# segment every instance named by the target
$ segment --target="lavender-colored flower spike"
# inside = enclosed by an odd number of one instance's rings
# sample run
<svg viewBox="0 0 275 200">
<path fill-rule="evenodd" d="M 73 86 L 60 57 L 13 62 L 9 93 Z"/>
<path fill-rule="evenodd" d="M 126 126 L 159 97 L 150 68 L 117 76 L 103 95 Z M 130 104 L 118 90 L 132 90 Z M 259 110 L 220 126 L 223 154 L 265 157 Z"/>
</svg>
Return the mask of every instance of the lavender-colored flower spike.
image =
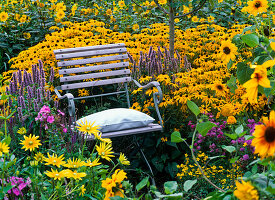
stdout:
<svg viewBox="0 0 275 200">
<path fill-rule="evenodd" d="M 12 104 L 12 100 L 9 96 L 8 103 L 11 108 Z"/>
<path fill-rule="evenodd" d="M 37 99 L 35 99 L 33 100 L 34 104 L 34 111 L 37 112 L 39 111 L 39 108 Z"/>
<path fill-rule="evenodd" d="M 36 77 L 37 72 L 36 74 L 37 66 L 36 65 L 32 65 L 32 77 L 33 83 L 36 83 L 37 78 Z"/>
<path fill-rule="evenodd" d="M 36 95 L 36 87 L 35 84 L 32 88 L 33 94 L 32 92 L 33 96 L 32 95 L 33 99 Z"/>
<path fill-rule="evenodd" d="M 19 96 L 23 96 L 24 92 L 24 87 L 22 85 L 19 90 Z"/>
<path fill-rule="evenodd" d="M 49 82 L 53 83 L 54 79 L 54 70 L 52 66 L 51 68 L 49 80 Z"/>
<path fill-rule="evenodd" d="M 23 84 L 22 83 L 22 71 L 20 70 L 18 70 L 17 74 L 19 85 Z"/>
<path fill-rule="evenodd" d="M 29 73 L 28 72 L 28 76 L 29 84 L 31 85 L 35 84 L 34 83 L 32 79 L 32 75 Z"/>
<path fill-rule="evenodd" d="M 21 107 L 21 100 L 19 96 L 17 100 L 18 106 L 19 107 Z"/>
<path fill-rule="evenodd" d="M 29 99 L 34 98 L 33 92 L 31 87 L 29 86 L 27 86 L 27 90 L 28 96 Z"/>
<path fill-rule="evenodd" d="M 23 96 L 18 97 L 20 98 L 20 101 L 22 109 L 26 109 L 26 107 L 25 100 Z"/>
<path fill-rule="evenodd" d="M 40 87 L 43 88 L 45 87 L 46 82 L 45 78 L 41 78 L 40 81 Z"/>
<path fill-rule="evenodd" d="M 38 68 L 36 71 L 36 83 L 39 84 L 40 80 L 40 76 Z"/>
<path fill-rule="evenodd" d="M 37 91 L 37 101 L 42 104 L 43 102 L 42 103 L 41 92 L 41 88 L 38 88 Z"/>
<path fill-rule="evenodd" d="M 20 107 L 17 108 L 18 116 L 19 119 L 22 123 L 23 121 L 23 117 L 22 108 Z"/>
<path fill-rule="evenodd" d="M 41 59 L 39 59 L 38 62 L 39 66 L 40 76 L 43 78 L 45 78 L 45 75 L 43 67 L 43 63 Z"/>
<path fill-rule="evenodd" d="M 49 102 L 51 96 L 50 91 L 51 90 L 47 90 L 47 92 L 46 97 Z"/>
<path fill-rule="evenodd" d="M 24 70 L 23 77 L 24 78 L 23 82 L 23 84 L 24 82 L 23 87 L 27 87 L 29 84 L 28 77 L 27 73 L 28 74 L 26 70 Z"/>
</svg>

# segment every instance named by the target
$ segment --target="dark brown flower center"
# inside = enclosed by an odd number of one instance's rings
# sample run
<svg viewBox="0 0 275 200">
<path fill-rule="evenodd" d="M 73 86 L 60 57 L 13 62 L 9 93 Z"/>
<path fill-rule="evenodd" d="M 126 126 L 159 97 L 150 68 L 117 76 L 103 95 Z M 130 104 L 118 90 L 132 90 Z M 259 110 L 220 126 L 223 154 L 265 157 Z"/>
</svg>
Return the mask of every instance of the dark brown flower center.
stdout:
<svg viewBox="0 0 275 200">
<path fill-rule="evenodd" d="M 217 85 L 217 89 L 219 90 L 223 90 L 223 87 L 221 85 Z"/>
<path fill-rule="evenodd" d="M 259 1 L 255 3 L 255 7 L 257 8 L 261 7 L 261 1 L 260 3 Z"/>
<path fill-rule="evenodd" d="M 259 81 L 262 77 L 260 73 L 255 73 L 255 78 Z"/>
<path fill-rule="evenodd" d="M 265 140 L 269 143 L 272 143 L 275 139 L 275 128 L 270 126 L 266 128 L 264 138 L 265 136 Z"/>
<path fill-rule="evenodd" d="M 224 53 L 226 54 L 230 54 L 231 51 L 229 47 L 225 47 L 223 50 Z"/>
</svg>

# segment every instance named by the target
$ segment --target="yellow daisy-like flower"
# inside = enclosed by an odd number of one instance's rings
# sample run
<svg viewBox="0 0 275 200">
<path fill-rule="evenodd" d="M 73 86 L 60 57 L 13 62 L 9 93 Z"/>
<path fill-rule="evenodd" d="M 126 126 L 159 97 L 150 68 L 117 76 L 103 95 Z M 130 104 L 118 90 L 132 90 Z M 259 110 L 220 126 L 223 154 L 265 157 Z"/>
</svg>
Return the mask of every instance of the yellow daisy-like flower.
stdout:
<svg viewBox="0 0 275 200">
<path fill-rule="evenodd" d="M 255 137 L 252 141 L 252 146 L 256 147 L 255 148 L 255 152 L 253 153 L 257 154 L 258 153 L 262 159 L 269 156 L 274 156 L 275 150 L 275 111 L 272 110 L 270 113 L 269 120 L 267 117 L 263 117 L 263 123 L 265 124 L 257 125 L 255 126 L 255 130 L 253 134 Z"/>
<path fill-rule="evenodd" d="M 30 134 L 29 137 L 28 137 L 24 135 L 24 140 L 22 141 L 21 139 L 21 143 L 19 143 L 23 145 L 22 149 L 25 149 L 25 151 L 29 150 L 32 151 L 37 148 L 40 146 L 38 145 L 43 145 L 40 142 L 40 140 L 38 140 L 39 136 L 37 136 Z"/>
<path fill-rule="evenodd" d="M 248 4 L 246 11 L 250 14 L 254 15 L 255 16 L 260 13 L 267 12 L 268 5 L 268 1 L 266 0 L 252 0 L 254 1 L 249 1 Z"/>
<path fill-rule="evenodd" d="M 167 4 L 167 0 L 160 0 L 158 1 L 160 5 L 162 5 Z"/>
<path fill-rule="evenodd" d="M 8 18 L 8 13 L 4 12 L 1 12 L 0 15 L 0 20 L 1 22 L 5 22 Z"/>
<path fill-rule="evenodd" d="M 234 195 L 240 200 L 258 200 L 259 198 L 258 191 L 248 182 L 246 182 L 242 180 L 242 183 L 241 183 L 237 181 L 236 184 L 236 188 L 238 188 L 234 191 Z"/>
<path fill-rule="evenodd" d="M 86 176 L 86 173 L 82 172 L 78 173 L 75 169 L 75 171 L 72 171 L 68 169 L 63 171 L 65 172 L 64 173 L 67 178 L 72 178 L 76 180 L 82 180 L 82 178 Z"/>
<path fill-rule="evenodd" d="M 80 124 L 78 121 L 77 124 L 76 128 L 81 132 L 85 134 L 88 133 L 89 135 L 98 133 L 100 131 L 98 130 L 100 126 L 96 125 L 98 126 L 93 126 L 95 122 L 94 121 L 91 125 L 91 122 L 89 122 L 85 119 L 84 123 L 81 119 Z"/>
<path fill-rule="evenodd" d="M 122 0 L 118 2 L 119 7 L 121 8 L 125 7 L 125 2 Z"/>
<path fill-rule="evenodd" d="M 237 122 L 235 117 L 233 116 L 229 116 L 227 120 L 227 123 L 230 124 L 235 124 Z"/>
<path fill-rule="evenodd" d="M 57 166 L 59 168 L 65 164 L 65 161 L 62 160 L 64 160 L 63 153 L 62 155 L 58 157 L 57 155 L 53 153 L 52 157 L 48 152 L 48 158 L 46 158 L 43 160 L 47 163 L 44 165 L 50 165 Z"/>
<path fill-rule="evenodd" d="M 112 159 L 110 158 L 115 156 L 111 154 L 115 153 L 112 151 L 112 147 L 110 143 L 101 142 L 99 146 L 97 145 L 96 144 L 96 149 L 101 158 L 105 159 L 109 161 L 111 160 Z"/>
<path fill-rule="evenodd" d="M 80 187 L 80 191 L 79 196 L 84 196 L 86 189 L 85 190 L 85 185 L 83 185 Z"/>
<path fill-rule="evenodd" d="M 19 128 L 20 129 L 16 132 L 21 135 L 25 135 L 27 132 L 26 128 L 24 127 L 23 127 Z"/>
<path fill-rule="evenodd" d="M 139 25 L 138 24 L 134 24 L 132 27 L 133 30 L 136 31 L 139 29 Z"/>
<path fill-rule="evenodd" d="M 119 161 L 122 165 L 130 165 L 130 163 L 122 152 L 121 154 L 120 152 Z"/>
<path fill-rule="evenodd" d="M 103 164 L 99 162 L 99 158 L 97 158 L 93 161 L 92 161 L 89 159 L 86 161 L 85 166 L 92 167 L 97 166 Z"/>
<path fill-rule="evenodd" d="M 130 107 L 130 109 L 137 110 L 137 111 L 141 111 L 141 107 L 138 102 L 134 102 L 136 103 L 133 103 L 132 107 Z"/>
<path fill-rule="evenodd" d="M 53 180 L 58 180 L 56 179 L 61 180 L 63 177 L 64 179 L 64 173 L 63 172 L 65 171 L 58 172 L 58 171 L 51 168 L 51 171 L 48 171 L 48 170 L 45 172 L 44 172 L 48 177 L 53 178 L 55 179 Z"/>
<path fill-rule="evenodd" d="M 98 131 L 100 132 L 94 133 L 95 139 L 99 140 L 106 143 L 112 143 L 111 139 L 107 138 L 102 138 L 102 132 Z"/>
<path fill-rule="evenodd" d="M 121 183 L 126 177 L 127 179 L 126 173 L 122 170 L 118 169 L 116 170 L 115 171 L 115 172 L 112 176 L 112 180 L 117 183 Z"/>
<path fill-rule="evenodd" d="M 56 14 L 57 19 L 61 19 L 65 17 L 65 12 L 61 10 L 59 10 Z"/>
<path fill-rule="evenodd" d="M 267 70 L 265 66 L 261 65 L 257 65 L 254 72 L 251 76 L 251 79 L 248 81 L 243 85 L 246 89 L 246 92 L 248 92 L 244 95 L 246 98 L 247 96 L 250 103 L 257 103 L 258 90 L 258 86 L 260 85 L 266 88 L 270 88 L 270 82 L 268 78 L 267 77 Z"/>
<path fill-rule="evenodd" d="M 3 142 L 4 143 L 0 142 L 0 157 L 2 157 L 3 153 L 5 154 L 9 153 L 9 148 L 7 144 Z"/>
<path fill-rule="evenodd" d="M 111 9 L 107 9 L 106 14 L 106 15 L 110 16 L 112 14 L 112 10 Z"/>
<path fill-rule="evenodd" d="M 39 152 L 35 154 L 34 159 L 39 162 L 43 162 L 45 158 L 45 156 L 40 152 Z"/>
<path fill-rule="evenodd" d="M 73 160 L 69 159 L 68 159 L 66 164 L 64 164 L 65 167 L 70 168 L 78 168 L 84 166 L 85 166 L 86 163 L 85 162 L 80 160 L 81 159 L 77 159 L 73 158 Z"/>
<path fill-rule="evenodd" d="M 237 48 L 234 44 L 229 41 L 222 41 L 220 49 L 220 56 L 222 61 L 229 62 L 230 58 L 232 60 L 235 60 L 235 56 L 237 52 Z"/>
</svg>

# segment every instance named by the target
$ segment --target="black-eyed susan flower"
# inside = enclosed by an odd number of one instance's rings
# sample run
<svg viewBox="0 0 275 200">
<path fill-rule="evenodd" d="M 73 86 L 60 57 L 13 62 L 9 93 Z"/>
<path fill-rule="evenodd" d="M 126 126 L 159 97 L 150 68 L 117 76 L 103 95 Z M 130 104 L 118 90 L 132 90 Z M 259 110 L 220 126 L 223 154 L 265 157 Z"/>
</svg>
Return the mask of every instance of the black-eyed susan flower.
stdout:
<svg viewBox="0 0 275 200">
<path fill-rule="evenodd" d="M 0 157 L 4 154 L 5 154 L 9 153 L 9 149 L 8 145 L 4 142 L 2 142 L 4 143 L 0 142 Z"/>
<path fill-rule="evenodd" d="M 236 55 L 237 51 L 237 47 L 232 43 L 228 40 L 229 41 L 222 41 L 220 49 L 220 54 L 221 60 L 225 62 L 229 62 L 230 58 L 231 60 L 235 60 Z"/>
<path fill-rule="evenodd" d="M 259 195 L 258 192 L 255 187 L 250 184 L 250 182 L 246 182 L 242 180 L 241 184 L 238 180 L 236 183 L 236 188 L 238 188 L 234 191 L 234 195 L 240 200 L 257 200 L 259 199 Z"/>
<path fill-rule="evenodd" d="M 68 168 L 78 168 L 84 166 L 85 166 L 86 163 L 83 161 L 77 158 L 76 160 L 74 157 L 72 161 L 70 157 L 67 161 L 67 163 L 62 166 L 64 166 Z"/>
<path fill-rule="evenodd" d="M 62 155 L 58 157 L 57 155 L 53 153 L 53 155 L 50 155 L 48 152 L 48 158 L 44 158 L 45 164 L 46 165 L 50 165 L 57 166 L 59 168 L 65 164 L 64 157 L 62 153 Z"/>
<path fill-rule="evenodd" d="M 77 172 L 76 170 L 74 171 L 67 169 L 68 170 L 64 170 L 64 175 L 68 178 L 72 178 L 76 180 L 83 180 L 81 179 L 87 175 L 87 174 L 83 172 Z"/>
<path fill-rule="evenodd" d="M 111 160 L 111 157 L 114 157 L 111 144 L 110 143 L 108 144 L 104 142 L 101 142 L 99 146 L 97 145 L 96 144 L 96 149 L 100 157 L 109 161 Z"/>
<path fill-rule="evenodd" d="M 32 151 L 37 148 L 41 145 L 43 145 L 40 142 L 40 140 L 38 140 L 39 136 L 37 136 L 30 134 L 29 137 L 24 135 L 24 140 L 22 141 L 21 139 L 21 143 L 19 143 L 23 145 L 22 149 L 25 149 L 25 151 L 29 150 Z"/>
<path fill-rule="evenodd" d="M 272 110 L 270 113 L 269 120 L 267 117 L 263 117 L 263 123 L 265 124 L 255 126 L 255 130 L 253 134 L 255 137 L 252 141 L 252 146 L 256 147 L 255 148 L 255 154 L 259 154 L 261 158 L 269 157 L 270 156 L 274 156 L 275 150 L 275 111 Z"/>
<path fill-rule="evenodd" d="M 248 5 L 246 11 L 250 14 L 254 15 L 255 16 L 260 13 L 267 12 L 268 5 L 268 1 L 266 0 L 255 0 L 247 2 Z"/>
<path fill-rule="evenodd" d="M 5 22 L 8 18 L 8 13 L 6 12 L 1 12 L 0 15 L 0 20 L 1 22 Z"/>
</svg>

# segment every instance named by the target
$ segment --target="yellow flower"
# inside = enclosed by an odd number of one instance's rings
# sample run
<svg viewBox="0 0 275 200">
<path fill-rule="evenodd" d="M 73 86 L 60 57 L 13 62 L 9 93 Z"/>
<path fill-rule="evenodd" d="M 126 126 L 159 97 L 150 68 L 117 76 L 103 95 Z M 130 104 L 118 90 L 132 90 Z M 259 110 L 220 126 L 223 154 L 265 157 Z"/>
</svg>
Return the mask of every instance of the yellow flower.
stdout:
<svg viewBox="0 0 275 200">
<path fill-rule="evenodd" d="M 237 122 L 235 117 L 233 116 L 229 116 L 227 120 L 227 123 L 230 124 L 235 124 Z"/>
<path fill-rule="evenodd" d="M 176 24 L 177 23 L 180 21 L 179 18 L 177 18 L 174 20 Z"/>
<path fill-rule="evenodd" d="M 25 127 L 23 127 L 19 128 L 19 130 L 17 132 L 18 134 L 23 135 L 27 133 L 27 131 Z"/>
<path fill-rule="evenodd" d="M 58 180 L 56 179 L 61 180 L 63 177 L 64 179 L 64 175 L 63 171 L 59 172 L 58 171 L 51 168 L 51 172 L 47 170 L 48 171 L 44 172 L 45 174 L 51 178 L 54 178 L 54 180 Z"/>
<path fill-rule="evenodd" d="M 1 22 L 5 22 L 8 18 L 8 13 L 4 12 L 1 12 L 0 15 L 0 20 Z"/>
<path fill-rule="evenodd" d="M 78 173 L 75 169 L 75 171 L 72 171 L 68 169 L 67 170 L 63 170 L 65 171 L 64 173 L 67 178 L 72 178 L 76 180 L 81 180 L 83 179 L 81 178 L 86 176 L 86 173 L 82 172 Z"/>
<path fill-rule="evenodd" d="M 56 14 L 57 19 L 61 19 L 65 17 L 65 12 L 61 10 L 59 10 Z"/>
<path fill-rule="evenodd" d="M 63 155 L 59 156 L 59 157 L 55 154 L 53 153 L 52 157 L 48 152 L 48 158 L 46 158 L 43 160 L 47 163 L 44 165 L 50 165 L 57 166 L 59 168 L 65 164 L 65 161 L 63 161 L 64 159 Z"/>
<path fill-rule="evenodd" d="M 130 165 L 130 163 L 122 152 L 121 154 L 120 152 L 119 161 L 122 165 Z"/>
<path fill-rule="evenodd" d="M 112 180 L 117 183 L 121 183 L 126 177 L 127 179 L 126 174 L 123 170 L 117 169 L 116 169 L 114 174 L 112 176 Z"/>
<path fill-rule="evenodd" d="M 76 128 L 81 132 L 84 134 L 86 134 L 86 133 L 90 135 L 93 134 L 95 134 L 99 132 L 99 126 L 97 125 L 98 126 L 93 126 L 95 122 L 94 121 L 91 125 L 91 122 L 89 122 L 85 119 L 84 123 L 82 120 L 80 123 L 78 121 L 77 124 Z"/>
<path fill-rule="evenodd" d="M 66 161 L 68 162 L 62 166 L 64 166 L 68 168 L 78 168 L 84 166 L 85 166 L 86 163 L 85 162 L 80 160 L 81 159 L 75 159 L 74 157 L 72 161 L 70 158 Z"/>
<path fill-rule="evenodd" d="M 259 199 L 258 192 L 249 182 L 246 182 L 242 180 L 242 182 L 241 184 L 238 180 L 236 183 L 236 188 L 238 188 L 234 191 L 234 195 L 240 200 L 257 200 Z"/>
<path fill-rule="evenodd" d="M 267 12 L 268 5 L 268 1 L 266 0 L 255 0 L 247 2 L 248 5 L 246 11 L 250 14 L 254 15 L 255 16 L 260 13 Z"/>
<path fill-rule="evenodd" d="M 275 50 L 275 42 L 271 42 L 270 45 L 270 46 L 274 52 Z M 275 16 L 274 14 L 273 18 Z M 275 25 L 275 20 L 274 23 Z"/>
<path fill-rule="evenodd" d="M 141 107 L 138 102 L 134 102 L 136 103 L 133 103 L 132 107 L 129 108 L 131 109 L 140 111 L 141 109 Z"/>
<path fill-rule="evenodd" d="M 80 191 L 79 196 L 84 196 L 86 189 L 85 190 L 85 185 L 83 185 L 80 187 Z"/>
<path fill-rule="evenodd" d="M 257 103 L 258 87 L 260 85 L 266 88 L 270 88 L 270 82 L 268 78 L 267 77 L 267 69 L 262 65 L 257 65 L 254 72 L 251 76 L 251 79 L 248 81 L 243 85 L 246 89 L 247 94 L 245 94 L 245 97 L 248 97 L 249 102 L 252 103 Z"/>
<path fill-rule="evenodd" d="M 220 49 L 220 56 L 222 61 L 229 62 L 230 58 L 232 60 L 235 60 L 235 56 L 237 52 L 237 48 L 234 44 L 229 41 L 222 41 Z"/>
<path fill-rule="evenodd" d="M 30 39 L 31 38 L 31 34 L 29 32 L 27 33 L 23 33 L 23 37 L 26 39 Z"/>
<path fill-rule="evenodd" d="M 91 162 L 91 160 L 89 159 L 86 161 L 85 166 L 92 167 L 97 166 L 103 164 L 99 162 L 99 158 L 96 158 L 95 160 Z"/>
<path fill-rule="evenodd" d="M 125 7 L 125 2 L 122 0 L 118 2 L 119 7 L 121 8 Z"/>
<path fill-rule="evenodd" d="M 43 162 L 45 158 L 45 156 L 40 152 L 39 152 L 35 154 L 34 159 L 39 162 Z"/>
<path fill-rule="evenodd" d="M 269 156 L 274 156 L 275 150 L 275 112 L 273 109 L 270 113 L 269 120 L 267 117 L 263 117 L 263 123 L 265 124 L 257 125 L 255 126 L 255 130 L 253 134 L 255 137 L 252 141 L 252 146 L 256 147 L 255 148 L 255 152 L 253 153 L 257 154 L 258 153 L 261 157 L 262 159 Z"/>
<path fill-rule="evenodd" d="M 195 23 L 199 21 L 199 20 L 197 16 L 194 16 L 191 18 L 192 22 L 196 22 Z"/>
<path fill-rule="evenodd" d="M 160 0 L 158 1 L 160 5 L 163 5 L 167 3 L 167 0 Z"/>
<path fill-rule="evenodd" d="M 112 10 L 111 9 L 107 9 L 106 13 L 109 17 L 112 13 Z"/>
<path fill-rule="evenodd" d="M 139 29 L 139 25 L 138 24 L 134 24 L 132 28 L 135 32 L 136 31 Z"/>
<path fill-rule="evenodd" d="M 22 15 L 19 21 L 21 22 L 19 23 L 25 23 L 27 21 L 28 17 L 27 15 Z"/>
<path fill-rule="evenodd" d="M 0 157 L 2 157 L 3 153 L 5 154 L 9 153 L 9 148 L 7 144 L 5 143 L 0 142 Z"/>
<path fill-rule="evenodd" d="M 96 149 L 100 157 L 109 161 L 112 159 L 109 157 L 113 157 L 115 156 L 111 154 L 115 153 L 112 151 L 112 147 L 110 143 L 108 144 L 104 143 L 106 142 L 102 142 L 101 141 L 100 146 L 96 145 Z"/>
<path fill-rule="evenodd" d="M 19 143 L 23 145 L 22 149 L 25 149 L 26 152 L 28 150 L 33 151 L 36 147 L 37 149 L 39 145 L 43 145 L 39 142 L 41 141 L 37 139 L 40 137 L 38 136 L 33 135 L 33 137 L 30 133 L 29 137 L 28 137 L 24 135 L 24 139 L 23 141 L 21 140 L 20 139 L 21 143 Z"/>
<path fill-rule="evenodd" d="M 213 16 L 209 16 L 208 18 L 207 16 L 207 19 L 209 23 L 214 22 L 214 18 L 215 19 Z"/>
</svg>

